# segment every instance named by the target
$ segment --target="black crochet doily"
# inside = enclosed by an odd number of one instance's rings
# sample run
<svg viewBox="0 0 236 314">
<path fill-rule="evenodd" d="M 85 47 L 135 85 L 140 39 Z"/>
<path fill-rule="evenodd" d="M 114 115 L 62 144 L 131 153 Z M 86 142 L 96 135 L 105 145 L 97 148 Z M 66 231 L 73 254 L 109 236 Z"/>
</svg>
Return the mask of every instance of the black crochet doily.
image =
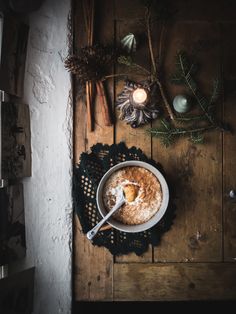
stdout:
<svg viewBox="0 0 236 314">
<path fill-rule="evenodd" d="M 149 158 L 139 149 L 135 147 L 129 148 L 123 143 L 108 145 L 103 145 L 99 143 L 91 147 L 91 153 L 82 153 L 80 157 L 80 164 L 75 167 L 73 179 L 73 193 L 74 207 L 80 221 L 82 227 L 82 231 L 86 233 L 99 222 L 102 218 L 97 208 L 96 199 L 96 191 L 100 180 L 105 173 L 113 166 L 121 162 L 129 160 L 138 160 L 146 162 L 154 166 L 163 173 L 163 170 L 160 164 Z M 158 245 L 162 234 L 169 230 L 172 224 L 174 217 L 175 206 L 170 202 L 167 210 L 160 222 L 150 229 L 143 232 L 135 233 L 128 233 L 119 231 L 113 228 L 105 231 L 99 231 L 93 240 L 93 244 L 99 246 L 104 246 L 114 255 L 126 254 L 130 252 L 134 252 L 138 255 L 143 254 L 148 248 L 149 244 L 156 246 Z"/>
</svg>

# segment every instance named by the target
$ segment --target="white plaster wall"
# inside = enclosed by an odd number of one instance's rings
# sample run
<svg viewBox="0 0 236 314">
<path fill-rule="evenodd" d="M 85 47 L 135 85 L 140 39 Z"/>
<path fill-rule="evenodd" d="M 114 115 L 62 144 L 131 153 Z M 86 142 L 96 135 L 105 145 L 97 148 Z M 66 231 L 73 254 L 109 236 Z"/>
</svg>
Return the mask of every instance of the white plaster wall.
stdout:
<svg viewBox="0 0 236 314">
<path fill-rule="evenodd" d="M 72 168 L 72 106 L 69 99 L 70 87 L 70 78 L 63 64 L 63 59 L 67 54 L 68 45 L 67 38 L 67 21 L 70 8 L 70 0 L 46 0 L 39 10 L 30 14 L 30 29 L 26 67 L 24 101 L 29 104 L 31 117 L 32 155 L 32 177 L 24 180 L 25 211 L 26 227 L 27 256 L 23 267 L 36 266 L 34 314 L 52 314 L 61 313 L 66 314 L 71 312 L 71 260 L 72 254 L 71 250 L 72 242 L 72 207 L 71 190 Z"/>
</svg>

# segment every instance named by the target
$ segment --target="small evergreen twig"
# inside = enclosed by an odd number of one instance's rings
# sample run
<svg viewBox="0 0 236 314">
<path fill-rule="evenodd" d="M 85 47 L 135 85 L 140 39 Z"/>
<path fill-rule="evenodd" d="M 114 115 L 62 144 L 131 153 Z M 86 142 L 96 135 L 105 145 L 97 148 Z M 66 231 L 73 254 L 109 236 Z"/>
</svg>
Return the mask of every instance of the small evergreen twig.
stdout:
<svg viewBox="0 0 236 314">
<path fill-rule="evenodd" d="M 179 135 L 186 135 L 196 133 L 203 132 L 214 129 L 216 128 L 212 125 L 212 126 L 203 127 L 187 129 L 183 128 L 176 128 L 170 131 L 164 131 L 157 128 L 153 128 L 148 131 L 154 136 L 162 135 L 174 135 L 172 136 Z"/>
<path fill-rule="evenodd" d="M 212 125 L 205 126 L 201 127 L 195 126 L 188 128 L 184 128 L 176 127 L 171 124 L 165 120 L 161 120 L 161 126 L 149 129 L 148 132 L 151 136 L 160 138 L 163 144 L 167 147 L 171 144 L 179 137 L 188 136 L 192 142 L 197 143 L 202 143 L 203 141 L 203 133 L 215 129 L 216 127 Z"/>
<path fill-rule="evenodd" d="M 204 115 L 199 115 L 183 116 L 175 117 L 175 120 L 181 122 L 190 122 L 196 120 L 194 121 L 198 120 L 202 120 L 206 119 L 205 115 L 203 114 Z"/>
<path fill-rule="evenodd" d="M 186 55 L 183 51 L 180 51 L 177 55 L 177 72 L 175 75 L 175 80 L 179 81 L 179 82 L 183 81 L 183 82 L 188 88 L 192 93 L 201 109 L 204 113 L 210 124 L 215 125 L 216 125 L 216 123 L 214 119 L 208 110 L 209 105 L 213 105 L 212 104 L 216 99 L 218 95 L 218 84 L 215 84 L 212 95 L 211 99 L 208 104 L 207 101 L 200 93 L 197 87 L 197 85 L 192 76 L 192 73 L 195 66 L 193 63 L 190 67 L 188 63 Z"/>
</svg>

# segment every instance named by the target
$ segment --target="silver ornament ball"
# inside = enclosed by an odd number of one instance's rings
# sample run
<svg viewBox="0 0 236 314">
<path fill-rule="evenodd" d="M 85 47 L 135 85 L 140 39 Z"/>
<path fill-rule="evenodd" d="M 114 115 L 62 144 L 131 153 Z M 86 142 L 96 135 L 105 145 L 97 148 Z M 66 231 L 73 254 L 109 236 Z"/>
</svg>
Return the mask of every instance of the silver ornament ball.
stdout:
<svg viewBox="0 0 236 314">
<path fill-rule="evenodd" d="M 181 113 L 186 113 L 188 110 L 189 112 L 190 106 L 191 108 L 190 103 L 188 97 L 184 95 L 179 95 L 175 96 L 175 97 L 173 101 L 173 106 L 176 112 Z"/>
</svg>

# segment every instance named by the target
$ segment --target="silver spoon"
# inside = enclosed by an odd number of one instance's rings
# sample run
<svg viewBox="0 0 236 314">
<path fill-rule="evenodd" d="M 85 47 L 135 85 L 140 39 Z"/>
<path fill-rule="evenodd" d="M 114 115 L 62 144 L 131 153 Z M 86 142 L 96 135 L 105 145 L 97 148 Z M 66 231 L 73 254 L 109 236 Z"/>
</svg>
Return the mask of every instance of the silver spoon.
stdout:
<svg viewBox="0 0 236 314">
<path fill-rule="evenodd" d="M 102 226 L 114 213 L 116 211 L 124 204 L 126 200 L 125 197 L 123 190 L 124 189 L 121 189 L 118 194 L 116 203 L 115 205 L 101 221 L 94 227 L 89 231 L 88 231 L 86 235 L 89 240 L 92 240 L 93 238 L 97 233 Z"/>
</svg>

